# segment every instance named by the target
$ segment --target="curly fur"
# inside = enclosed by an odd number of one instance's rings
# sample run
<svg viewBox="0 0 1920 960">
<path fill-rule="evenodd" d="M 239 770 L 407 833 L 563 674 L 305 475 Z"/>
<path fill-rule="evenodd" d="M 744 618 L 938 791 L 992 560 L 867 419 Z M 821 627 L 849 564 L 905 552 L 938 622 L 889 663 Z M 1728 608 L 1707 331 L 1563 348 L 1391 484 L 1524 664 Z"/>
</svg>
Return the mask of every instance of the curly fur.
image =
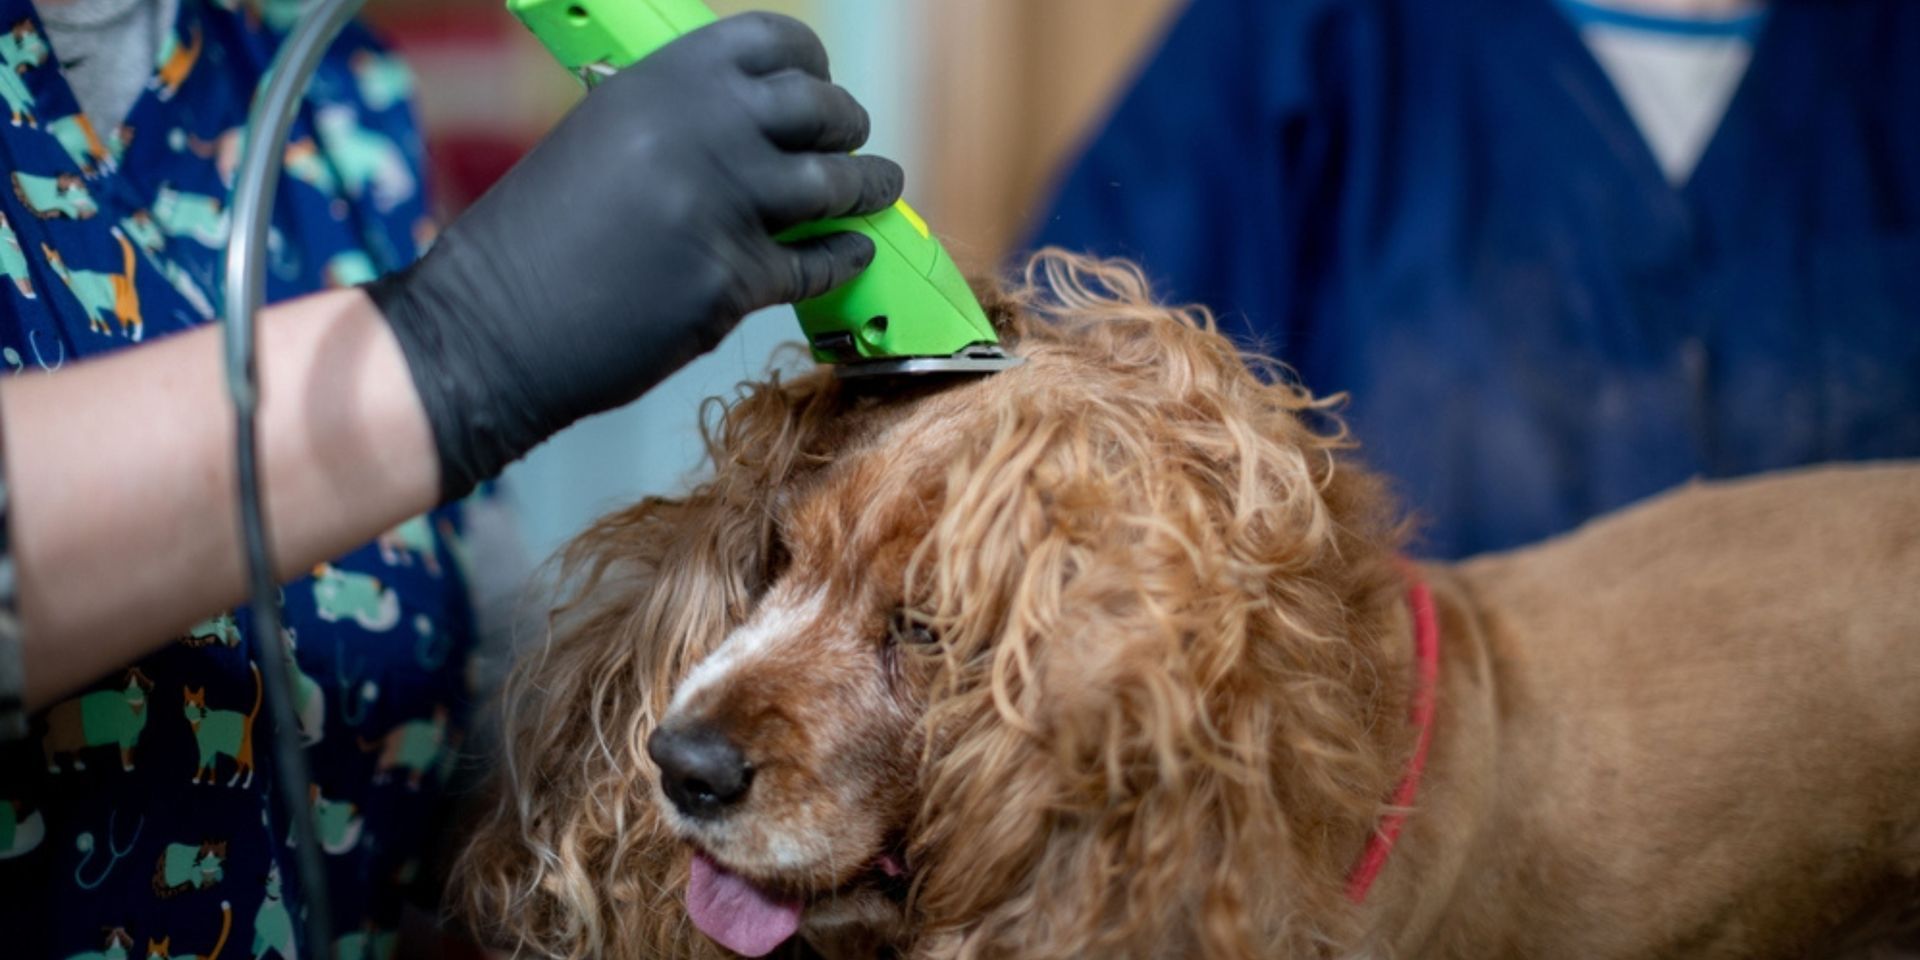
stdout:
<svg viewBox="0 0 1920 960">
<path fill-rule="evenodd" d="M 1348 439 L 1331 407 L 1270 367 L 1259 377 L 1202 308 L 1159 306 L 1136 268 L 1048 251 L 982 298 L 1007 344 L 1028 363 L 1007 373 L 945 387 L 866 391 L 819 372 L 746 386 L 708 435 L 713 474 L 681 499 L 653 499 L 600 520 L 562 555 L 568 598 L 552 612 L 550 643 L 515 671 L 505 695 L 510 744 L 497 802 L 463 860 L 466 910 L 478 925 L 530 954 L 555 957 L 700 956 L 719 952 L 689 925 L 680 900 L 689 854 L 652 782 L 659 774 L 645 747 L 683 677 L 788 580 L 809 579 L 835 596 L 835 609 L 904 607 L 940 636 L 933 648 L 888 646 L 879 659 L 896 678 L 895 770 L 851 812 L 884 820 L 894 806 L 913 880 L 895 915 L 876 918 L 862 938 L 814 945 L 863 951 L 881 942 L 918 957 L 1303 956 L 1331 954 L 1356 931 L 1340 882 L 1388 794 L 1408 746 L 1402 685 L 1380 679 L 1405 664 L 1394 554 L 1401 535 L 1377 481 L 1347 459 Z M 804 724 L 847 724 L 828 698 Z"/>
</svg>

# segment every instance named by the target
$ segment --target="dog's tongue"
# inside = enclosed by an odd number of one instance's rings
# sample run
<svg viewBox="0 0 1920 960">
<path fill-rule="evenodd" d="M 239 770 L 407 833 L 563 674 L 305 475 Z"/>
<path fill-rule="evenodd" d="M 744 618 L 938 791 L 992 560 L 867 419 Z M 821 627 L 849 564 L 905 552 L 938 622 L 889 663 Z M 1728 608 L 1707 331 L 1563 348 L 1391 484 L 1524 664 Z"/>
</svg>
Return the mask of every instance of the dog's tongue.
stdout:
<svg viewBox="0 0 1920 960">
<path fill-rule="evenodd" d="M 748 957 L 760 957 L 770 952 L 793 935 L 799 927 L 801 907 L 797 901 L 772 898 L 746 880 L 718 865 L 703 853 L 696 853 L 692 861 L 686 900 L 689 915 L 697 928 L 724 947 Z"/>
</svg>

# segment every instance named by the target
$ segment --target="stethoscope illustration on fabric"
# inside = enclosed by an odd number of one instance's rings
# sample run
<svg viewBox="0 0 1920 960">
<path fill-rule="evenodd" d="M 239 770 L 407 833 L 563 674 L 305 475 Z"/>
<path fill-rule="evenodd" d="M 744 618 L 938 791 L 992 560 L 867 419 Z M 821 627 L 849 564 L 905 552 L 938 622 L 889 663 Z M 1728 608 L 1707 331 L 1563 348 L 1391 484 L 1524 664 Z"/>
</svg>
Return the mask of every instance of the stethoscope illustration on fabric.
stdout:
<svg viewBox="0 0 1920 960">
<path fill-rule="evenodd" d="M 107 835 L 107 854 L 109 858 L 100 870 L 99 874 L 90 882 L 83 875 L 97 849 L 93 833 L 89 831 L 83 832 L 76 838 L 76 846 L 82 855 L 73 872 L 74 880 L 82 889 L 93 890 L 103 884 L 120 861 L 132 852 L 144 827 L 144 815 L 140 818 L 132 835 L 123 847 L 118 841 L 117 828 L 117 811 L 110 811 Z"/>
</svg>

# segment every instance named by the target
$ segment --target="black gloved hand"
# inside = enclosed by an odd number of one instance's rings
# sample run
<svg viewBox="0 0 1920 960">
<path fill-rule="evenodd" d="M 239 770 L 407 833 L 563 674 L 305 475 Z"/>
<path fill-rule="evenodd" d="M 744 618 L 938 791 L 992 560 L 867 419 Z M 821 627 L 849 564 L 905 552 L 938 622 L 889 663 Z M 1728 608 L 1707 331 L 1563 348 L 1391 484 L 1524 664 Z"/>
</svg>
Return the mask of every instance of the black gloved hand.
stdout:
<svg viewBox="0 0 1920 960">
<path fill-rule="evenodd" d="M 858 274 L 874 256 L 870 239 L 847 232 L 782 246 L 771 236 L 793 224 L 884 209 L 901 194 L 903 174 L 891 160 L 848 154 L 867 139 L 868 115 L 846 91 L 828 82 L 827 57 L 817 37 L 797 20 L 749 13 L 690 32 L 601 83 L 492 189 L 446 230 L 418 264 L 366 286 L 400 342 L 435 434 L 445 499 L 456 498 L 574 420 L 630 401 L 720 341 L 744 314 L 760 307 L 817 296 Z"/>
</svg>

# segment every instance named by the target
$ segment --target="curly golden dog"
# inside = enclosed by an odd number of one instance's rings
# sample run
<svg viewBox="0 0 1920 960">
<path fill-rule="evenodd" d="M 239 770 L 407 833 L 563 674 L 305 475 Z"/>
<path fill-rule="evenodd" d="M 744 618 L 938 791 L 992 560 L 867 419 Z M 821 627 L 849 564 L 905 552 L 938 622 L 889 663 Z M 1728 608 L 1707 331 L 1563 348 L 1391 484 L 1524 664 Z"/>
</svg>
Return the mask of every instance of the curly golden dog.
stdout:
<svg viewBox="0 0 1920 960">
<path fill-rule="evenodd" d="M 538 956 L 616 958 L 765 954 L 926 958 L 1211 957 L 1602 958 L 1863 956 L 1913 927 L 1920 890 L 1920 470 L 1904 466 L 1834 468 L 1682 489 L 1537 547 L 1448 566 L 1403 564 L 1404 523 L 1383 485 L 1360 465 L 1334 412 L 1277 370 L 1259 377 L 1201 309 L 1158 306 L 1132 267 L 1048 252 L 985 301 L 1023 366 L 986 378 L 864 386 L 819 372 L 747 387 L 711 430 L 712 475 L 681 499 L 653 499 L 603 519 L 568 548 L 550 642 L 519 664 L 506 692 L 508 751 L 498 795 L 459 869 L 470 917 L 504 944 Z"/>
</svg>

